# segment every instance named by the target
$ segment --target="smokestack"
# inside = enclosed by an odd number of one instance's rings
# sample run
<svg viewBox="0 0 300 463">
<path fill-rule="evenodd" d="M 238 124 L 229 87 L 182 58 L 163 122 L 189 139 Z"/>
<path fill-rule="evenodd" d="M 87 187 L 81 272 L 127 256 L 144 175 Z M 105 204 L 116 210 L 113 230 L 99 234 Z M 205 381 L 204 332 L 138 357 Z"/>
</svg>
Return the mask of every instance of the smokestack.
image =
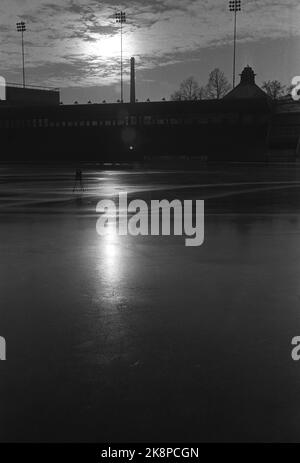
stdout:
<svg viewBox="0 0 300 463">
<path fill-rule="evenodd" d="M 131 69 L 130 88 L 130 103 L 135 103 L 136 99 L 135 88 L 135 59 L 133 56 L 131 59 Z"/>
</svg>

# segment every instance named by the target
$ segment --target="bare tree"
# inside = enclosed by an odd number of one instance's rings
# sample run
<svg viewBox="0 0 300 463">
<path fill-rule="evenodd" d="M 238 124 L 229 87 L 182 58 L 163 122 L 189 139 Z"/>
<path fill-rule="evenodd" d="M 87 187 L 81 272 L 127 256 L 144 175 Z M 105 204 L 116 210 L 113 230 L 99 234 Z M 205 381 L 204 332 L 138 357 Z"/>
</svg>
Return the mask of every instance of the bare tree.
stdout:
<svg viewBox="0 0 300 463">
<path fill-rule="evenodd" d="M 285 86 L 281 84 L 278 80 L 271 80 L 263 82 L 262 88 L 271 98 L 275 100 L 279 98 L 285 94 Z"/>
<path fill-rule="evenodd" d="M 201 100 L 206 98 L 207 96 L 207 92 L 206 87 L 202 86 L 199 88 L 198 95 L 198 99 Z"/>
<path fill-rule="evenodd" d="M 180 85 L 179 90 L 178 90 L 171 95 L 171 100 L 175 101 L 190 100 L 195 100 L 203 98 L 203 88 L 199 86 L 198 82 L 196 81 L 194 77 L 191 76 L 184 80 Z"/>
<path fill-rule="evenodd" d="M 229 91 L 231 88 L 231 86 L 228 81 L 225 75 L 219 68 L 216 68 L 210 73 L 208 83 L 206 87 L 206 97 L 209 99 L 219 99 L 226 95 Z"/>
</svg>

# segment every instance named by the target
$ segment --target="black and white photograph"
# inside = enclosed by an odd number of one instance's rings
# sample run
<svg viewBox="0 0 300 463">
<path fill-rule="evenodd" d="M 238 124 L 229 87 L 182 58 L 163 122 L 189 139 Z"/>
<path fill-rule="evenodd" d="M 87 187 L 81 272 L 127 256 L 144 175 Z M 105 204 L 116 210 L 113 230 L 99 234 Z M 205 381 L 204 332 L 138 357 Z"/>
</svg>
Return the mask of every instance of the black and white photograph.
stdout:
<svg viewBox="0 0 300 463">
<path fill-rule="evenodd" d="M 300 0 L 126 0 L 0 0 L 0 450 L 19 448 L 18 461 L 32 460 L 36 448 L 41 456 L 59 445 L 62 450 L 51 461 L 73 461 L 81 454 L 80 462 L 137 461 L 201 461 L 203 444 L 290 444 L 300 441 Z"/>
</svg>

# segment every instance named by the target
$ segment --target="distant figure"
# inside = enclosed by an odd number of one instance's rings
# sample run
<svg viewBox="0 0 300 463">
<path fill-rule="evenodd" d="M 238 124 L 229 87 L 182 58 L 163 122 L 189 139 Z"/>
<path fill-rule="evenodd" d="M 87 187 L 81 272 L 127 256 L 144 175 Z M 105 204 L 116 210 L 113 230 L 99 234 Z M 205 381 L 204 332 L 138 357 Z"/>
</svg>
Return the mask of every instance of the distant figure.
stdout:
<svg viewBox="0 0 300 463">
<path fill-rule="evenodd" d="M 77 168 L 75 172 L 75 182 L 73 190 L 73 192 L 77 190 L 84 191 L 84 188 L 82 178 L 82 170 L 79 168 Z"/>
</svg>

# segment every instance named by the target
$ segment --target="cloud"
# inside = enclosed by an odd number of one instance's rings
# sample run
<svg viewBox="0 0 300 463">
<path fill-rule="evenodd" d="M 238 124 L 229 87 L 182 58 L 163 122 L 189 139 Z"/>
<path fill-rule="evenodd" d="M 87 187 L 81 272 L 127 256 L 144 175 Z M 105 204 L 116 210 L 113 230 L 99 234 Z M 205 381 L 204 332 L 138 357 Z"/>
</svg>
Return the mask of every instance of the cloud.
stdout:
<svg viewBox="0 0 300 463">
<path fill-rule="evenodd" d="M 96 0 L 2 0 L 0 7 L 0 32 L 2 72 L 12 76 L 17 75 L 20 63 L 20 54 L 19 37 L 15 29 L 15 22 L 21 18 L 27 21 L 26 44 L 26 63 L 30 75 L 45 84 L 56 83 L 62 86 L 77 85 L 109 85 L 117 82 L 119 73 L 120 40 L 119 27 L 114 20 L 114 13 L 119 9 L 126 9 L 128 21 L 124 27 L 124 57 L 127 61 L 132 54 L 138 58 L 140 69 L 150 69 L 182 62 L 209 47 L 218 48 L 232 42 L 232 17 L 225 0 L 128 0 L 125 5 L 113 0 L 100 2 Z M 271 0 L 255 1 L 243 0 L 243 9 L 238 18 L 238 38 L 243 43 L 259 41 L 268 38 L 273 39 L 295 37 L 299 37 L 300 9 L 298 0 L 277 1 Z"/>
</svg>

